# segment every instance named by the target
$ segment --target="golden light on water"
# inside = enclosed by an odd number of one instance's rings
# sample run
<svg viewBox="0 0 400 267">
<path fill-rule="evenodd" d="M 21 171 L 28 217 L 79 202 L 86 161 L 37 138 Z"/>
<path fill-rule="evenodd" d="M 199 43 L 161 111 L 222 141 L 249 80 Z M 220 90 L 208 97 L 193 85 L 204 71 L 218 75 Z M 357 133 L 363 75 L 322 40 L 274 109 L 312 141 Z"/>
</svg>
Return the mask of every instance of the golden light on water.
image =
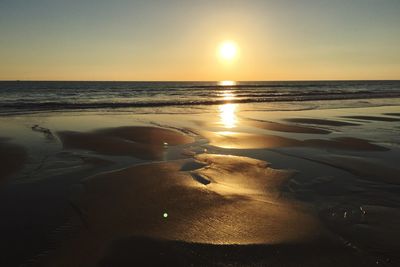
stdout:
<svg viewBox="0 0 400 267">
<path fill-rule="evenodd" d="M 226 103 L 219 106 L 219 110 L 220 122 L 225 128 L 232 128 L 236 127 L 237 123 L 237 119 L 236 112 L 237 104 L 230 103 Z M 220 95 L 224 101 L 228 102 L 234 99 L 235 99 L 235 95 L 232 90 L 224 90 Z M 232 85 L 230 86 L 237 84 L 233 81 L 223 81 L 219 83 L 227 86 Z"/>
<path fill-rule="evenodd" d="M 236 127 L 237 123 L 236 109 L 237 105 L 236 104 L 228 103 L 220 106 L 219 107 L 219 111 L 220 121 L 222 125 L 226 128 L 232 128 Z"/>
<path fill-rule="evenodd" d="M 234 99 L 235 97 L 235 95 L 230 91 L 225 91 L 227 92 L 223 92 L 221 96 L 222 96 L 224 100 L 229 101 Z"/>
<path fill-rule="evenodd" d="M 235 86 L 236 84 L 236 82 L 234 81 L 228 80 L 224 80 L 226 81 L 220 81 L 218 84 L 218 85 L 223 86 Z"/>
</svg>

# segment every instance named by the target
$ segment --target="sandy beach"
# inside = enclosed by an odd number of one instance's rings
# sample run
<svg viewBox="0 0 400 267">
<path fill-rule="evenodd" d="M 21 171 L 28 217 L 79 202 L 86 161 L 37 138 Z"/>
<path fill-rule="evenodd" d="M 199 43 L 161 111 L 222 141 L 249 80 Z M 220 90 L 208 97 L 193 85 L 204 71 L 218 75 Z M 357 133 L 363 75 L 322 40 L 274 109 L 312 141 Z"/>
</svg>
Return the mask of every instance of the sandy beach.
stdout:
<svg viewBox="0 0 400 267">
<path fill-rule="evenodd" d="M 15 144 L 10 143 L 8 139 L 2 138 L 0 141 L 0 162 L 2 163 L 2 167 L 0 170 L 0 179 L 3 183 L 5 181 L 2 181 L 19 170 L 20 170 L 26 161 L 26 156 L 27 158 L 26 152 L 23 147 Z"/>
<path fill-rule="evenodd" d="M 373 1 L 263 0 L 148 1 L 144 0 L 100 1 L 35 0 L 29 1 L 0 0 L 0 267 L 127 267 L 138 266 L 209 267 L 400 267 L 400 62 L 400 0 Z"/>
<path fill-rule="evenodd" d="M 0 155 L 4 167 L 1 173 L 3 195 L 0 210 L 8 217 L 2 223 L 5 239 L 13 240 L 5 250 L 16 251 L 5 258 L 10 264 L 20 262 L 18 255 L 23 255 L 25 266 L 135 266 L 139 265 L 198 266 L 359 266 L 395 266 L 399 263 L 397 241 L 400 234 L 399 182 L 400 172 L 396 159 L 400 156 L 398 106 L 332 109 L 324 110 L 324 117 L 319 116 L 319 110 L 297 111 L 264 111 L 257 107 L 237 104 L 226 113 L 223 106 L 214 106 L 206 113 L 179 114 L 175 113 L 146 114 L 85 112 L 43 113 L 2 117 L 0 123 L 8 126 L 1 136 Z M 40 227 L 26 228 L 33 218 Z M 16 249 L 24 239 L 27 245 Z"/>
</svg>

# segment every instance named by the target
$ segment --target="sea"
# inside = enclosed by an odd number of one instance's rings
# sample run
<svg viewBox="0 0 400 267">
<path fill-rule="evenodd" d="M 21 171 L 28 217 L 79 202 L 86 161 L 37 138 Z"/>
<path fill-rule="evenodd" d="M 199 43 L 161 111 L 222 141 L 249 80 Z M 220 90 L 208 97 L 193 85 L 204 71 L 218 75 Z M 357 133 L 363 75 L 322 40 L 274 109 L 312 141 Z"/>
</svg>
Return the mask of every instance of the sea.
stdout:
<svg viewBox="0 0 400 267">
<path fill-rule="evenodd" d="M 391 81 L 250 81 L 236 82 L 232 81 L 206 82 L 177 82 L 87 81 L 0 81 L 0 114 L 9 114 L 61 110 L 76 110 L 129 109 L 138 112 L 144 108 L 204 106 L 228 103 L 276 103 L 273 107 L 291 107 L 290 103 L 304 103 L 299 107 L 313 103 L 322 103 L 327 100 L 367 100 L 365 101 L 357 101 L 358 105 L 390 105 L 390 99 L 400 98 L 400 81 L 389 80 Z M 287 105 L 277 104 L 283 102 Z M 367 101 L 373 99 L 376 101 Z"/>
</svg>

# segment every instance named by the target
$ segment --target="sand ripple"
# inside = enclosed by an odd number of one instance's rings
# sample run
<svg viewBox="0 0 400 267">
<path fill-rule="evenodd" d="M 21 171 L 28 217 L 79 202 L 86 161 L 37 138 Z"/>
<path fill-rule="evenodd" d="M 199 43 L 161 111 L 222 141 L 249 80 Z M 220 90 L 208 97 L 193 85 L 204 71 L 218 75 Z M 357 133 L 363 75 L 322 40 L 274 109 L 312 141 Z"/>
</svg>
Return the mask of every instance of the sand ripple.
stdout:
<svg viewBox="0 0 400 267">
<path fill-rule="evenodd" d="M 271 169 L 266 162 L 244 157 L 201 154 L 193 160 L 187 160 L 141 165 L 92 177 L 85 182 L 86 191 L 76 205 L 82 210 L 80 215 L 87 225 L 76 238 L 68 241 L 48 259 L 52 266 L 91 266 L 101 258 L 109 245 L 115 240 L 136 236 L 146 236 L 159 239 L 178 240 L 189 242 L 216 244 L 284 244 L 309 242 L 322 236 L 322 232 L 319 221 L 312 211 L 302 204 L 283 196 L 280 192 L 281 185 L 293 175 L 292 171 Z M 193 179 L 191 173 L 207 177 L 210 182 L 206 185 Z M 182 166 L 194 165 L 193 161 L 199 162 L 198 169 L 191 168 L 187 171 L 182 171 Z"/>
</svg>

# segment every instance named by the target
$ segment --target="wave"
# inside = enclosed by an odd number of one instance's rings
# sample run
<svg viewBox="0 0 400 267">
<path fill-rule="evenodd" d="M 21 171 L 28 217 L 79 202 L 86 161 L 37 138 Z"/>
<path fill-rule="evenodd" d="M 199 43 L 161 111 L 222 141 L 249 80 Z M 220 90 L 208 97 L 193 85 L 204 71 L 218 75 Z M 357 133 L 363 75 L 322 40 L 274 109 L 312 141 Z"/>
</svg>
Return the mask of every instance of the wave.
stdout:
<svg viewBox="0 0 400 267">
<path fill-rule="evenodd" d="M 4 103 L 0 104 L 0 113 L 8 113 L 14 111 L 38 111 L 61 110 L 66 110 L 105 109 L 131 108 L 150 107 L 184 106 L 211 105 L 218 105 L 230 103 L 257 103 L 280 102 L 316 101 L 331 100 L 363 99 L 384 98 L 400 98 L 400 92 L 377 92 L 373 93 L 369 92 L 356 92 L 352 93 L 346 93 L 306 94 L 272 95 L 255 95 L 251 94 L 228 100 L 221 98 L 205 100 L 204 99 L 196 100 L 190 100 L 186 99 L 180 100 L 151 101 L 131 102 L 77 102 L 65 102 L 59 101 L 43 102 L 23 101 L 11 103 Z"/>
</svg>

